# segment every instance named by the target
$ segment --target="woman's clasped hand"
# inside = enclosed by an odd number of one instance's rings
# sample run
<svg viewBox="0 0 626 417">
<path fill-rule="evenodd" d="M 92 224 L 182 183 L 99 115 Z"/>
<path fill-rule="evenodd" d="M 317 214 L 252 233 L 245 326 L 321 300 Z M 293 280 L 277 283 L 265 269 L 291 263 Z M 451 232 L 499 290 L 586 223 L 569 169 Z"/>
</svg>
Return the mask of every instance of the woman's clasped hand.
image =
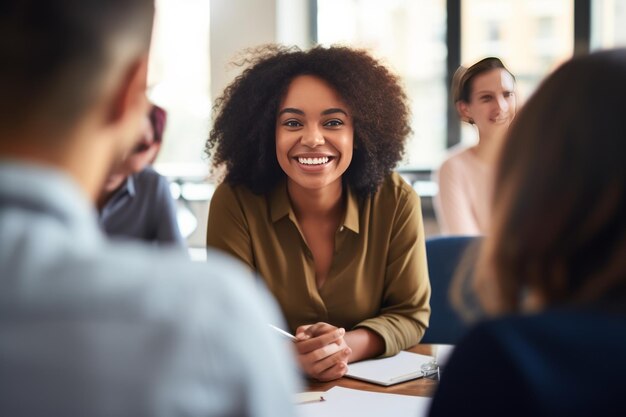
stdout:
<svg viewBox="0 0 626 417">
<path fill-rule="evenodd" d="M 295 348 L 297 352 L 297 357 L 302 370 L 308 375 L 313 378 L 322 381 L 327 381 L 336 379 L 345 375 L 348 370 L 348 360 L 352 351 L 344 339 L 345 329 L 322 322 L 311 325 L 306 325 L 298 327 L 296 334 Z"/>
</svg>

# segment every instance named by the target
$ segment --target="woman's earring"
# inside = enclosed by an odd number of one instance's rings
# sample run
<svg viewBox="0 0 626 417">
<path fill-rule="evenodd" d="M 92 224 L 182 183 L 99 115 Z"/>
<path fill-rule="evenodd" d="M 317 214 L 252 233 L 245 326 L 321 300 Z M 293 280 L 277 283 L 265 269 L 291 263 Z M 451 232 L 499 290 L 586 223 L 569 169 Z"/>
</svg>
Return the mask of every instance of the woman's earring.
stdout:
<svg viewBox="0 0 626 417">
<path fill-rule="evenodd" d="M 472 124 L 472 125 L 476 123 L 474 122 L 473 118 L 469 117 L 471 118 L 468 118 L 468 123 Z"/>
</svg>

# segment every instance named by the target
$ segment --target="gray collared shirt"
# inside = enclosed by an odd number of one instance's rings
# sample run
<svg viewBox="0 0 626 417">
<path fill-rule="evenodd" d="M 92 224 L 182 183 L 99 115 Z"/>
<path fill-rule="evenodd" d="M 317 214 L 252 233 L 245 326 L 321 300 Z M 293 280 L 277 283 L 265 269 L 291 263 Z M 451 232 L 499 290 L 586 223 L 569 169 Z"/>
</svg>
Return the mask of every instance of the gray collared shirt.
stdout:
<svg viewBox="0 0 626 417">
<path fill-rule="evenodd" d="M 129 176 L 123 184 L 112 195 L 99 213 L 99 223 L 106 234 L 110 236 L 132 238 L 160 244 L 176 245 L 182 248 L 187 247 L 178 227 L 176 212 L 176 205 L 171 195 L 168 180 L 159 174 L 152 167 L 147 167 L 140 172 Z"/>
<path fill-rule="evenodd" d="M 291 396 L 297 385 L 292 357 L 286 346 L 268 330 L 267 322 L 283 324 L 276 306 L 262 286 L 238 263 L 212 251 L 208 252 L 208 264 L 190 262 L 178 251 L 124 242 L 109 243 L 98 227 L 96 211 L 73 182 L 62 172 L 0 160 L 0 416 L 293 416 Z"/>
</svg>

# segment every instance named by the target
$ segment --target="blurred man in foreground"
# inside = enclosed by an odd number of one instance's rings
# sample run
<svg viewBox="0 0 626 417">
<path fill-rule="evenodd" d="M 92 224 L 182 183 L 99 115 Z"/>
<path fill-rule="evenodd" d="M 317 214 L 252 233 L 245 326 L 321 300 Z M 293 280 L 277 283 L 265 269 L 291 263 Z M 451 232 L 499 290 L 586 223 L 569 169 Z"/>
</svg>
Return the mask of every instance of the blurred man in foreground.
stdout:
<svg viewBox="0 0 626 417">
<path fill-rule="evenodd" d="M 0 150 L 0 416 L 166 416 L 170 415 L 201 416 L 291 416 L 290 396 L 294 380 L 289 353 L 267 329 L 267 323 L 280 320 L 275 305 L 254 282 L 238 264 L 210 251 L 207 265 L 189 263 L 181 253 L 135 244 L 109 244 L 99 229 L 94 204 L 112 163 L 134 147 L 148 104 L 144 94 L 153 9 L 151 0 L 62 0 L 46 2 L 27 0 L 5 2 L 0 8 Z"/>
</svg>

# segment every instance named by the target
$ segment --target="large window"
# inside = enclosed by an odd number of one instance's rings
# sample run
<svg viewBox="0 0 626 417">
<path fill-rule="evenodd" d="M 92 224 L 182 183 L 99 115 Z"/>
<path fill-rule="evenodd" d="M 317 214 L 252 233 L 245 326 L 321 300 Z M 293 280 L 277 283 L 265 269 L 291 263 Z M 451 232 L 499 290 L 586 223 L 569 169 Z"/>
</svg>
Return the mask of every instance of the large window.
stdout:
<svg viewBox="0 0 626 417">
<path fill-rule="evenodd" d="M 433 161 L 439 161 L 445 152 L 447 91 L 446 86 L 446 45 L 445 41 L 446 13 L 445 0 L 385 0 L 317 0 L 317 31 L 319 43 L 328 45 L 339 43 L 369 49 L 374 55 L 387 63 L 391 69 L 401 76 L 412 102 L 414 135 L 409 144 L 403 165 L 416 168 L 433 166 Z"/>
<path fill-rule="evenodd" d="M 159 171 L 180 183 L 181 202 L 190 207 L 199 223 L 189 240 L 192 245 L 203 246 L 207 204 L 212 188 L 203 184 L 209 163 L 203 159 L 204 142 L 211 127 L 211 86 L 215 97 L 234 75 L 226 64 L 243 48 L 270 42 L 281 42 L 305 47 L 316 42 L 328 45 L 338 43 L 368 49 L 401 77 L 411 100 L 413 133 L 401 168 L 410 170 L 435 169 L 447 152 L 446 146 L 459 140 L 470 144 L 475 138 L 475 131 L 467 125 L 459 137 L 458 121 L 451 107 L 447 81 L 458 64 L 468 65 L 485 56 L 500 56 L 517 78 L 521 104 L 528 97 L 546 75 L 574 53 L 576 39 L 576 53 L 585 53 L 587 49 L 607 48 L 626 45 L 626 0 L 546 0 L 193 0 L 156 0 L 157 12 L 149 72 L 150 98 L 168 111 L 169 118 L 163 147 L 156 166 Z M 427 171 L 414 173 L 418 178 L 427 177 Z M 432 188 L 420 194 L 428 196 L 434 193 Z"/>
<path fill-rule="evenodd" d="M 460 55 L 458 63 L 469 64 L 485 56 L 493 55 L 501 57 L 517 77 L 521 101 L 528 97 L 544 76 L 572 54 L 574 0 L 419 0 L 318 0 L 315 17 L 317 42 L 328 45 L 338 43 L 367 48 L 400 75 L 411 99 L 413 133 L 402 166 L 409 168 L 431 168 L 437 166 L 445 154 L 448 135 L 447 109 L 449 105 L 447 78 L 450 62 L 446 40 L 447 23 L 446 9 L 450 3 L 460 7 Z M 157 14 L 150 69 L 151 99 L 168 110 L 169 118 L 163 147 L 156 166 L 164 174 L 180 177 L 199 177 L 205 174 L 208 163 L 203 158 L 203 144 L 210 126 L 210 89 L 209 40 L 210 2 L 203 0 L 157 0 Z M 593 5 L 592 48 L 600 48 L 626 44 L 626 26 L 617 24 L 626 18 L 626 0 L 594 0 Z M 291 11 L 288 22 L 295 27 L 306 27 L 308 22 L 295 20 Z M 286 4 L 291 7 L 294 2 L 276 1 L 277 17 Z M 475 134 L 467 127 L 462 136 L 464 141 L 470 142 Z"/>
</svg>

